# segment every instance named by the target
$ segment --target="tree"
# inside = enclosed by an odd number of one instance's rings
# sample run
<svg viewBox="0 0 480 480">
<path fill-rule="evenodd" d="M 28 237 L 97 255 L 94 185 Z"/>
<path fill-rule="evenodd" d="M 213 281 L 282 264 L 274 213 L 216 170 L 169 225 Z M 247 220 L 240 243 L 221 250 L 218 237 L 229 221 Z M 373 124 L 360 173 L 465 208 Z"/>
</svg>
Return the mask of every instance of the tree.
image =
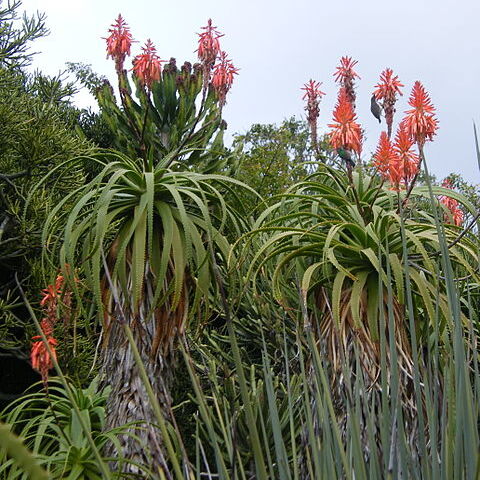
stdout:
<svg viewBox="0 0 480 480">
<path fill-rule="evenodd" d="M 75 128 L 79 112 L 69 101 L 74 88 L 60 77 L 49 77 L 37 72 L 32 75 L 25 72 L 23 67 L 31 62 L 33 54 L 29 49 L 31 41 L 48 33 L 44 23 L 44 16 L 29 17 L 25 15 L 21 24 L 17 20 L 17 12 L 21 5 L 18 0 L 0 8 L 0 122 L 2 126 L 2 142 L 0 149 L 0 333 L 2 345 L 17 356 L 25 358 L 34 328 L 24 314 L 18 296 L 16 277 L 26 291 L 37 300 L 39 289 L 53 272 L 40 266 L 40 254 L 41 250 L 40 233 L 49 210 L 70 191 L 84 182 L 82 168 L 75 168 L 63 173 L 63 181 L 59 182 L 55 179 L 35 190 L 39 178 L 66 160 L 89 151 L 92 145 L 77 135 Z"/>
<path fill-rule="evenodd" d="M 30 17 L 24 12 L 20 28 L 18 28 L 18 15 L 17 11 L 21 5 L 21 0 L 9 0 L 6 7 L 2 6 L 3 0 L 0 4 L 0 66 L 10 68 L 14 67 L 17 68 L 26 66 L 30 63 L 34 53 L 29 51 L 29 43 L 40 37 L 47 35 L 49 32 L 45 25 L 45 15 L 40 13 L 35 16 Z"/>
<path fill-rule="evenodd" d="M 226 165 L 229 155 L 222 142 L 224 126 L 221 116 L 224 89 L 219 91 L 211 65 L 190 66 L 187 62 L 179 70 L 173 59 L 160 72 L 160 62 L 150 41 L 135 59 L 133 81 L 136 88 L 135 95 L 123 64 L 131 36 L 123 20 L 119 17 L 108 40 L 109 50 L 116 62 L 120 101 L 118 105 L 111 86 L 106 83 L 96 92 L 102 113 L 113 135 L 117 151 L 100 152 L 90 159 L 101 166 L 101 172 L 90 182 L 66 197 L 50 214 L 44 233 L 44 240 L 57 255 L 56 240 L 59 231 L 63 230 L 58 263 L 80 266 L 90 286 L 102 319 L 103 339 L 102 367 L 105 384 L 110 385 L 106 426 L 111 428 L 131 422 L 142 422 L 142 429 L 135 432 L 141 443 L 131 436 L 121 437 L 122 453 L 127 459 L 150 465 L 170 479 L 171 473 L 165 446 L 169 439 L 159 435 L 158 425 L 171 417 L 170 383 L 174 372 L 174 352 L 190 321 L 208 316 L 210 297 L 216 284 L 214 272 L 217 264 L 226 263 L 229 245 L 222 231 L 236 223 L 236 216 L 223 199 L 223 194 L 242 183 L 216 173 Z M 137 348 L 155 397 L 149 397 L 136 354 Z M 119 35 L 125 40 L 122 52 L 114 48 Z M 70 211 L 65 211 L 64 204 L 73 200 L 76 206 Z M 161 411 L 160 419 L 155 408 L 158 401 Z M 170 457 L 174 469 L 177 460 Z M 136 472 L 130 464 L 127 471 Z"/>
<path fill-rule="evenodd" d="M 309 144 L 309 135 L 308 124 L 292 117 L 277 126 L 273 124 L 255 124 L 243 135 L 237 134 L 234 138 L 234 146 L 242 148 L 241 162 L 236 172 L 236 177 L 254 189 L 261 197 L 247 197 L 247 211 L 252 209 L 260 203 L 260 198 L 267 198 L 282 193 L 290 186 L 306 176 L 314 167 L 310 162 L 314 160 L 313 152 Z"/>
</svg>

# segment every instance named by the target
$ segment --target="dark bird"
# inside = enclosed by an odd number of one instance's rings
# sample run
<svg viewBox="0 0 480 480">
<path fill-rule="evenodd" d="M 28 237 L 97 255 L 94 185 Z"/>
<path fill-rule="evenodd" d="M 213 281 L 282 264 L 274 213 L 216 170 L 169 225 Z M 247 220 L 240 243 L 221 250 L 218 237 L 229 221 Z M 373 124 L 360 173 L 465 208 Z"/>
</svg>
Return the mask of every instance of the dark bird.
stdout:
<svg viewBox="0 0 480 480">
<path fill-rule="evenodd" d="M 339 157 L 346 162 L 347 167 L 351 168 L 355 168 L 355 163 L 353 159 L 352 160 L 352 155 L 350 151 L 342 148 L 337 148 L 336 151 Z"/>
<path fill-rule="evenodd" d="M 371 100 L 371 111 L 374 116 L 374 117 L 378 119 L 379 123 L 381 123 L 381 108 L 379 104 L 377 102 L 375 95 L 372 95 Z"/>
</svg>

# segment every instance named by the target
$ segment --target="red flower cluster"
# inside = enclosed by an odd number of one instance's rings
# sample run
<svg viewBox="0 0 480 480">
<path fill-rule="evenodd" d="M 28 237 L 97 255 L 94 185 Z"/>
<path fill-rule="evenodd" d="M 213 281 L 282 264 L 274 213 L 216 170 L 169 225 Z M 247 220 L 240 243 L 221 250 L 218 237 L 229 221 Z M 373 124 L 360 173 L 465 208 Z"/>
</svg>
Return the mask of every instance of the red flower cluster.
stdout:
<svg viewBox="0 0 480 480">
<path fill-rule="evenodd" d="M 40 325 L 51 351 L 53 357 L 56 361 L 56 351 L 57 341 L 53 336 L 54 325 L 58 319 L 57 314 L 58 304 L 62 294 L 62 290 L 64 282 L 64 276 L 58 275 L 54 285 L 50 285 L 45 289 L 43 289 L 41 293 L 43 297 L 40 303 L 44 310 L 45 316 L 42 320 Z M 38 371 L 41 375 L 44 382 L 48 379 L 48 371 L 53 368 L 53 360 L 41 335 L 32 337 L 31 360 L 32 368 Z"/>
<path fill-rule="evenodd" d="M 155 51 L 157 50 L 149 38 L 142 49 L 143 53 L 136 56 L 133 61 L 133 69 L 134 73 L 142 85 L 146 86 L 150 90 L 153 82 L 159 80 L 161 73 L 161 63 L 162 61 Z"/>
<path fill-rule="evenodd" d="M 373 165 L 386 180 L 389 176 L 389 170 L 392 163 L 396 162 L 397 157 L 387 133 L 383 131 L 380 136 L 379 142 L 373 159 Z"/>
<path fill-rule="evenodd" d="M 198 34 L 199 38 L 197 51 L 199 60 L 201 61 L 203 66 L 204 92 L 205 92 L 210 82 L 218 96 L 220 105 L 222 108 L 226 102 L 226 96 L 233 83 L 234 75 L 238 74 L 238 70 L 228 58 L 226 52 L 221 50 L 219 39 L 223 36 L 212 24 L 212 20 L 209 19 L 207 25 L 201 29 L 205 31 Z"/>
<path fill-rule="evenodd" d="M 400 163 L 402 171 L 402 178 L 406 186 L 417 174 L 419 169 L 419 157 L 413 150 L 414 141 L 409 136 L 403 125 L 400 125 L 396 133 L 394 149 Z"/>
<path fill-rule="evenodd" d="M 305 92 L 302 98 L 307 101 L 306 109 L 309 115 L 309 118 L 313 117 L 317 118 L 319 114 L 319 102 L 321 99 L 321 97 L 326 94 L 320 90 L 321 83 L 311 80 L 305 84 L 302 88 Z"/>
<path fill-rule="evenodd" d="M 349 151 L 353 151 L 360 155 L 362 144 L 362 133 L 360 125 L 356 122 L 357 118 L 345 88 L 341 88 L 339 94 L 337 102 L 333 114 L 333 119 L 335 123 L 327 125 L 333 130 L 330 133 L 330 143 L 334 149 L 344 149 Z"/>
<path fill-rule="evenodd" d="M 322 96 L 326 94 L 320 90 L 321 83 L 315 81 L 311 79 L 310 81 L 306 83 L 302 89 L 305 93 L 302 99 L 307 101 L 307 104 L 305 108 L 308 114 L 307 119 L 310 127 L 312 139 L 312 143 L 315 147 L 317 144 L 317 120 L 319 116 L 319 103 Z"/>
<path fill-rule="evenodd" d="M 414 108 L 405 112 L 406 116 L 402 122 L 410 137 L 416 142 L 419 147 L 423 146 L 426 140 L 432 140 L 438 128 L 438 121 L 435 117 L 435 109 L 428 94 L 420 82 L 416 80 L 409 101 L 409 105 Z"/>
<path fill-rule="evenodd" d="M 387 178 L 394 188 L 398 190 L 402 185 L 407 186 L 417 174 L 419 166 L 418 157 L 412 150 L 413 142 L 409 137 L 402 125 L 397 132 L 395 140 L 395 144 L 392 144 L 386 132 L 381 133 L 379 142 L 374 157 L 373 164 L 386 180 Z"/>
<path fill-rule="evenodd" d="M 393 116 L 395 111 L 395 104 L 397 99 L 397 95 L 403 95 L 399 87 L 405 86 L 398 80 L 398 76 L 393 76 L 393 71 L 388 68 L 382 72 L 380 76 L 380 81 L 376 86 L 374 93 L 376 100 L 382 100 L 381 104 L 384 110 L 388 133 L 389 139 L 391 136 L 393 120 Z"/>
<path fill-rule="evenodd" d="M 447 223 L 452 223 L 457 226 L 461 226 L 463 224 L 464 216 L 463 211 L 460 209 L 458 201 L 448 196 L 441 196 L 440 199 L 440 203 L 446 207 L 449 210 L 450 214 L 445 214 L 444 218 Z M 452 185 L 449 179 L 445 179 L 441 185 L 445 188 L 452 189 Z"/>
<path fill-rule="evenodd" d="M 120 14 L 109 30 L 110 35 L 105 39 L 107 43 L 107 58 L 110 57 L 115 61 L 117 73 L 120 73 L 123 69 L 123 64 L 127 55 L 130 55 L 130 50 L 133 40 L 129 28 Z"/>
<path fill-rule="evenodd" d="M 204 75 L 204 86 L 205 92 L 210 82 L 218 96 L 221 107 L 226 103 L 226 95 L 232 85 L 234 76 L 238 71 L 227 57 L 226 53 L 221 51 L 219 39 L 223 36 L 216 28 L 209 19 L 206 27 L 202 27 L 203 32 L 199 33 L 198 56 L 203 65 Z M 162 71 L 161 65 L 162 61 L 158 55 L 155 47 L 149 38 L 142 49 L 142 53 L 136 56 L 133 61 L 133 72 L 141 84 L 150 91 L 153 83 L 160 80 Z M 130 54 L 131 45 L 133 41 L 129 28 L 120 14 L 110 30 L 107 40 L 107 54 L 115 60 L 117 73 L 121 74 L 126 56 Z M 214 64 L 218 58 L 218 64 Z"/>
<path fill-rule="evenodd" d="M 215 61 L 221 50 L 219 39 L 224 35 L 217 31 L 216 27 L 212 26 L 212 20 L 209 19 L 206 27 L 201 27 L 204 32 L 198 34 L 199 38 L 197 51 L 199 60 L 210 69 L 214 66 Z"/>
<path fill-rule="evenodd" d="M 234 76 L 238 74 L 238 69 L 236 69 L 231 61 L 227 57 L 226 52 L 222 51 L 219 56 L 219 61 L 213 68 L 212 78 L 211 83 L 219 98 L 220 106 L 224 106 L 226 102 L 226 95 L 233 84 Z"/>
<path fill-rule="evenodd" d="M 355 109 L 355 102 L 356 98 L 355 87 L 354 83 L 356 77 L 360 79 L 360 77 L 352 68 L 359 62 L 354 60 L 350 57 L 345 57 L 347 56 L 341 58 L 339 67 L 336 67 L 336 72 L 334 73 L 335 81 L 340 84 L 340 86 L 344 88 L 348 100 L 352 105 L 353 109 Z"/>
</svg>

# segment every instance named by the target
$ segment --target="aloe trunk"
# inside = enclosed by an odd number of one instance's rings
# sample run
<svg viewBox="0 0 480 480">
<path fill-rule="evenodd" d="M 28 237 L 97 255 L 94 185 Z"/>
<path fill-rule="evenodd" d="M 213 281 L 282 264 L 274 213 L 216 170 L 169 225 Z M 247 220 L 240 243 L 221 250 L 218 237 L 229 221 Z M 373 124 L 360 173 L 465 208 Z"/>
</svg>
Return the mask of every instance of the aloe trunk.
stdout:
<svg viewBox="0 0 480 480">
<path fill-rule="evenodd" d="M 114 446 L 110 445 L 107 455 L 123 457 L 130 462 L 121 466 L 115 461 L 113 469 L 138 475 L 141 470 L 132 463 L 137 463 L 150 468 L 156 473 L 162 472 L 166 479 L 172 478 L 167 461 L 168 457 L 156 416 L 138 367 L 131 345 L 126 337 L 122 322 L 126 322 L 130 328 L 143 365 L 166 422 L 170 422 L 170 409 L 172 400 L 170 394 L 174 359 L 173 349 L 174 343 L 183 329 L 185 309 L 183 300 L 176 308 L 170 308 L 167 301 L 161 308 L 151 309 L 154 296 L 152 278 L 146 275 L 140 304 L 137 309 L 130 308 L 125 295 L 106 292 L 104 298 L 113 309 L 114 314 L 107 317 L 103 352 L 102 356 L 103 384 L 111 388 L 107 404 L 106 430 L 136 422 L 119 439 L 122 451 L 117 452 Z"/>
<path fill-rule="evenodd" d="M 107 403 L 106 429 L 111 429 L 132 422 L 142 422 L 131 427 L 128 432 L 137 436 L 140 441 L 129 435 L 123 435 L 120 439 L 123 451 L 117 453 L 129 460 L 145 465 L 152 465 L 156 471 L 160 467 L 164 472 L 168 471 L 165 459 L 165 455 L 159 430 L 156 426 L 155 416 L 133 356 L 132 350 L 120 325 L 115 325 L 111 330 L 107 346 L 104 352 L 103 372 L 105 385 L 109 385 L 111 390 Z M 137 325 L 135 329 L 135 340 L 139 348 L 143 362 L 163 411 L 168 412 L 171 402 L 169 394 L 169 380 L 165 365 L 165 359 L 150 359 L 148 353 L 151 342 L 151 332 L 146 324 L 144 328 Z M 124 470 L 133 473 L 139 473 L 135 466 L 127 465 Z M 110 456 L 113 451 L 107 452 Z M 130 324 L 134 323 L 131 319 Z"/>
<path fill-rule="evenodd" d="M 376 314 L 368 309 L 367 292 L 363 291 L 359 298 L 359 319 L 354 319 L 350 306 L 353 301 L 351 288 L 344 289 L 340 294 L 338 320 L 334 316 L 327 290 L 320 288 L 316 299 L 318 312 L 322 312 L 322 316 L 311 315 L 315 346 L 325 363 L 320 364 L 312 357 L 307 374 L 311 404 L 311 424 L 304 427 L 302 434 L 302 442 L 305 446 L 300 457 L 301 479 L 310 480 L 311 476 L 307 467 L 309 460 L 305 453 L 310 442 L 320 439 L 326 426 L 318 415 L 317 402 L 324 402 L 318 396 L 322 368 L 329 379 L 329 388 L 342 445 L 347 445 L 352 431 L 356 432 L 359 452 L 367 464 L 370 460 L 371 452 L 375 451 L 380 455 L 379 462 L 386 464 L 398 458 L 398 431 L 404 432 L 413 457 L 418 454 L 418 408 L 423 408 L 415 402 L 413 382 L 413 363 L 410 343 L 405 324 L 404 309 L 395 298 L 389 298 L 385 290 L 381 300 L 383 307 L 381 312 L 377 301 Z M 376 412 L 379 417 L 385 415 L 390 421 L 389 432 L 378 422 L 372 420 L 371 411 Z"/>
</svg>

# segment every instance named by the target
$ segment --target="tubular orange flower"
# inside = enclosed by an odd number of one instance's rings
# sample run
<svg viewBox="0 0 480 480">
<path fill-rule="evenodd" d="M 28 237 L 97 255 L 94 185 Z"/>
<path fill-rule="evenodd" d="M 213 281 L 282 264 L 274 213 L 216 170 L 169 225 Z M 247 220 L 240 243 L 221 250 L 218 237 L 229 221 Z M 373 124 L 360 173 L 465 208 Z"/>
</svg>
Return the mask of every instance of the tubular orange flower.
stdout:
<svg viewBox="0 0 480 480">
<path fill-rule="evenodd" d="M 318 107 L 318 103 L 321 99 L 321 97 L 326 94 L 320 90 L 321 82 L 317 82 L 312 79 L 303 86 L 301 90 L 305 90 L 305 94 L 302 96 L 303 100 L 307 100 L 307 106 L 306 111 L 310 105 L 316 104 L 317 109 Z"/>
<path fill-rule="evenodd" d="M 397 155 L 391 159 L 388 168 L 388 178 L 390 183 L 391 183 L 394 190 L 400 190 L 401 186 L 404 181 L 404 171 L 402 163 Z"/>
<path fill-rule="evenodd" d="M 308 113 L 307 118 L 310 128 L 312 140 L 312 144 L 316 147 L 317 143 L 317 121 L 319 114 L 319 103 L 322 96 L 326 94 L 320 90 L 321 83 L 311 80 L 305 84 L 302 90 L 305 90 L 305 93 L 302 99 L 308 101 L 305 109 Z"/>
<path fill-rule="evenodd" d="M 54 318 L 46 317 L 41 320 L 40 326 L 46 337 L 53 336 L 53 332 L 54 324 L 56 319 Z"/>
<path fill-rule="evenodd" d="M 426 140 L 432 140 L 438 128 L 438 121 L 435 117 L 435 109 L 428 94 L 420 82 L 416 80 L 408 104 L 414 108 L 405 112 L 406 116 L 402 122 L 407 130 L 409 136 L 416 142 L 419 147 L 423 146 Z"/>
<path fill-rule="evenodd" d="M 455 199 L 451 197 L 447 196 L 440 196 L 440 203 L 446 207 L 450 211 L 450 215 L 445 213 L 444 218 L 445 222 L 450 223 L 453 221 L 453 224 L 457 226 L 461 226 L 463 222 L 464 216 L 463 212 L 459 206 L 459 202 Z M 442 185 L 444 188 L 453 189 L 450 181 L 448 178 L 443 181 Z"/>
<path fill-rule="evenodd" d="M 155 51 L 157 50 L 149 38 L 142 49 L 143 53 L 136 56 L 133 61 L 133 69 L 134 73 L 142 85 L 146 86 L 151 91 L 152 82 L 160 80 L 161 70 L 161 63 L 162 61 Z"/>
<path fill-rule="evenodd" d="M 234 76 L 238 74 L 238 69 L 236 69 L 231 61 L 227 57 L 226 52 L 222 51 L 219 56 L 219 62 L 213 67 L 212 82 L 211 81 L 213 87 L 218 94 L 220 106 L 224 106 L 226 102 L 226 96 L 232 85 L 233 84 Z"/>
<path fill-rule="evenodd" d="M 132 36 L 126 23 L 120 14 L 119 15 L 109 31 L 110 35 L 105 39 L 107 43 L 107 58 L 110 57 L 115 61 L 117 73 L 123 70 L 123 64 L 127 55 L 130 55 L 130 50 L 132 42 Z"/>
<path fill-rule="evenodd" d="M 333 130 L 330 133 L 330 143 L 334 149 L 342 148 L 343 149 L 354 151 L 359 155 L 361 151 L 362 134 L 360 125 L 356 121 L 356 115 L 353 109 L 351 102 L 348 100 L 345 88 L 341 88 L 339 94 L 337 102 L 333 114 L 333 119 L 335 123 L 327 125 Z"/>
<path fill-rule="evenodd" d="M 57 310 L 64 285 L 64 278 L 60 273 L 57 277 L 54 285 L 50 285 L 41 291 L 42 299 L 40 304 L 43 308 L 46 317 L 41 320 L 40 327 L 45 336 L 52 351 L 52 355 L 56 358 L 56 348 L 57 342 L 53 337 L 54 326 L 58 319 L 58 314 Z M 41 336 L 32 337 L 33 343 L 31 349 L 31 359 L 32 367 L 40 373 L 44 382 L 48 380 L 48 372 L 53 366 L 52 360 Z M 67 296 L 72 292 L 65 292 Z"/>
<path fill-rule="evenodd" d="M 394 149 L 386 132 L 382 130 L 379 141 L 374 157 L 373 164 L 384 178 L 389 178 L 389 171 L 390 165 L 398 160 L 398 157 Z"/>
<path fill-rule="evenodd" d="M 61 294 L 61 290 L 63 286 L 64 281 L 64 277 L 62 275 L 58 275 L 55 282 L 55 285 L 48 285 L 46 289 L 42 289 L 41 294 L 43 297 L 40 303 L 41 307 L 42 306 L 48 305 L 54 302 L 56 303 L 58 298 Z"/>
<path fill-rule="evenodd" d="M 53 361 L 41 336 L 35 336 L 31 338 L 34 342 L 32 345 L 30 360 L 31 359 L 32 368 L 38 371 L 41 375 L 44 382 L 48 379 L 48 371 L 53 368 Z M 52 355 L 55 360 L 57 359 L 56 352 L 57 341 L 51 336 L 46 338 L 52 353 Z"/>
<path fill-rule="evenodd" d="M 401 124 L 398 129 L 395 139 L 394 150 L 399 159 L 399 161 L 403 170 L 403 178 L 406 185 L 414 178 L 418 171 L 419 167 L 419 158 L 412 148 L 414 143 L 405 128 L 403 124 Z"/>
<path fill-rule="evenodd" d="M 48 288 L 43 289 L 41 293 L 43 297 L 40 303 L 41 307 L 42 306 L 48 305 L 55 301 L 56 303 L 56 299 L 59 294 L 59 289 L 57 289 L 55 285 L 50 285 L 46 287 Z"/>
<path fill-rule="evenodd" d="M 458 207 L 452 212 L 452 218 L 454 225 L 458 226 L 462 226 L 464 219 L 464 215 L 462 210 Z"/>
<path fill-rule="evenodd" d="M 220 51 L 220 46 L 219 39 L 224 35 L 217 31 L 216 27 L 211 25 L 213 20 L 209 19 L 206 27 L 201 27 L 204 32 L 197 34 L 199 36 L 198 47 L 197 51 L 199 60 L 210 69 L 211 69 Z"/>
<path fill-rule="evenodd" d="M 393 71 L 387 67 L 380 75 L 380 81 L 376 86 L 374 93 L 376 100 L 383 100 L 381 104 L 384 109 L 388 132 L 389 139 L 391 136 L 393 120 L 393 116 L 395 111 L 394 107 L 397 99 L 397 95 L 403 95 L 399 87 L 405 86 L 398 80 L 398 76 L 393 76 Z"/>
<path fill-rule="evenodd" d="M 336 67 L 336 71 L 334 74 L 335 81 L 340 84 L 341 87 L 345 88 L 345 90 L 348 100 L 352 105 L 355 110 L 355 102 L 356 98 L 354 81 L 356 77 L 360 79 L 360 76 L 352 68 L 359 62 L 354 60 L 350 57 L 345 57 L 347 56 L 341 58 L 339 67 Z"/>
</svg>

